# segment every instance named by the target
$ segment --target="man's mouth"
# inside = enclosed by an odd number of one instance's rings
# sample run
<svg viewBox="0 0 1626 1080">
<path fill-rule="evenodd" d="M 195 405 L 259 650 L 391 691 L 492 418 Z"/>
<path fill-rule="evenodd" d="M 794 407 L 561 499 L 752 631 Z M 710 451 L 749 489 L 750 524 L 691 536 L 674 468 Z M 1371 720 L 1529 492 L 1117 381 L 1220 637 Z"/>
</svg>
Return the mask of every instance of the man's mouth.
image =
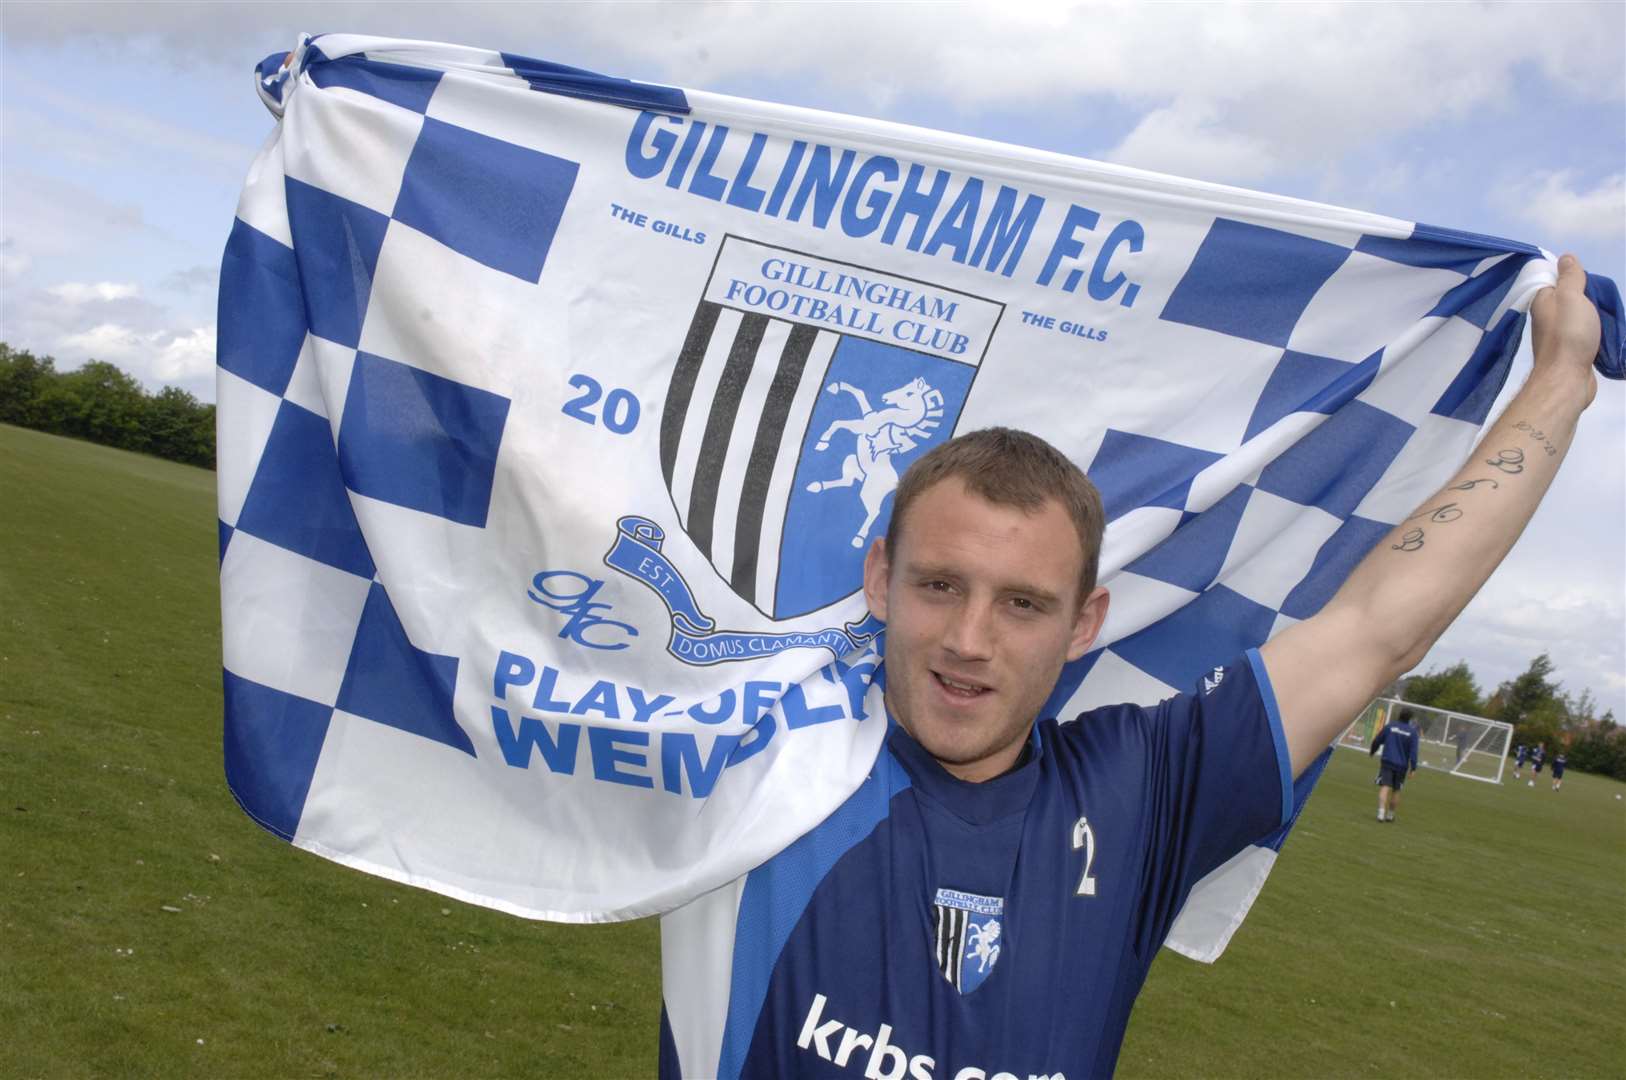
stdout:
<svg viewBox="0 0 1626 1080">
<path fill-rule="evenodd" d="M 932 672 L 937 682 L 950 696 L 965 699 L 972 699 L 989 692 L 989 688 L 979 683 L 964 680 L 956 679 L 938 672 Z"/>
</svg>

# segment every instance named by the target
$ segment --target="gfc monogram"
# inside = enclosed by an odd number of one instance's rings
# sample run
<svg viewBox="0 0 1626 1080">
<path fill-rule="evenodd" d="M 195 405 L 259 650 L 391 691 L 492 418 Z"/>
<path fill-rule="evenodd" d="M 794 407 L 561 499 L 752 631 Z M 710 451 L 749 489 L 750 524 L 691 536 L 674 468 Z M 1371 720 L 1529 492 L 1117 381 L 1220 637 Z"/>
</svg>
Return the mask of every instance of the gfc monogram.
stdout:
<svg viewBox="0 0 1626 1080">
<path fill-rule="evenodd" d="M 627 648 L 629 638 L 638 636 L 638 629 L 629 624 L 601 617 L 597 612 L 610 610 L 612 606 L 609 602 L 597 602 L 593 599 L 605 583 L 577 572 L 565 570 L 539 571 L 533 578 L 526 595 L 533 601 L 569 616 L 558 636 L 585 647 L 599 650 L 612 651 Z M 614 638 L 617 632 L 626 636 L 621 639 Z"/>
</svg>

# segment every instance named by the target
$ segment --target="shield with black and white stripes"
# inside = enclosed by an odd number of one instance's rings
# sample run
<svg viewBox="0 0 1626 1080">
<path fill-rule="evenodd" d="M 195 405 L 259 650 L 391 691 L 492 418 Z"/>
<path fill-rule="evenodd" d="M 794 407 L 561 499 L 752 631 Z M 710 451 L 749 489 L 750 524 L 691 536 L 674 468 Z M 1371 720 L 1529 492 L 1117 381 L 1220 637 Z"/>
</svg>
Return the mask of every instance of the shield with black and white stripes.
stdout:
<svg viewBox="0 0 1626 1080">
<path fill-rule="evenodd" d="M 961 994 L 973 992 L 990 974 L 1002 951 L 1003 898 L 986 896 L 940 887 L 934 896 L 933 911 L 934 958 L 941 973 Z"/>
<path fill-rule="evenodd" d="M 735 593 L 771 619 L 790 619 L 821 609 L 856 591 L 868 542 L 884 533 L 898 476 L 925 450 L 950 438 L 1003 305 L 946 288 L 730 236 L 725 238 L 676 360 L 663 409 L 660 437 L 661 468 L 681 526 Z"/>
</svg>

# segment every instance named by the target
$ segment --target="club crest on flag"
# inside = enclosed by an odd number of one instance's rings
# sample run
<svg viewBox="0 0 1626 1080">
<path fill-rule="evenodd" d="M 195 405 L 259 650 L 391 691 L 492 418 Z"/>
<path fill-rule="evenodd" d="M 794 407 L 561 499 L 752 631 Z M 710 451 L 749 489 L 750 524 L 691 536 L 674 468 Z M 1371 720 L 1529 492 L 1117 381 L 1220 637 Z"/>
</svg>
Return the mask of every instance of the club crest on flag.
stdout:
<svg viewBox="0 0 1626 1080">
<path fill-rule="evenodd" d="M 940 887 L 934 897 L 933 914 L 934 954 L 938 968 L 951 985 L 964 994 L 975 991 L 992 971 L 1002 951 L 1003 898 L 984 896 Z"/>
<path fill-rule="evenodd" d="M 826 608 L 854 591 L 870 541 L 884 534 L 898 477 L 919 454 L 951 437 L 1004 304 L 892 274 L 731 236 L 724 240 L 677 357 L 662 413 L 660 451 L 664 478 L 682 528 L 738 596 L 777 621 Z"/>
</svg>

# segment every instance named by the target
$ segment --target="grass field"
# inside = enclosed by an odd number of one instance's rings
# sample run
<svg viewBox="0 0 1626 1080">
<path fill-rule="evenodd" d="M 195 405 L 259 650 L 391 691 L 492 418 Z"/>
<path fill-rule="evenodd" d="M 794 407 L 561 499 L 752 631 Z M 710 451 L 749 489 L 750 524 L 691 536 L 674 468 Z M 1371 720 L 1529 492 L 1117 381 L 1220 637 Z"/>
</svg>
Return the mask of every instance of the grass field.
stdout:
<svg viewBox="0 0 1626 1080">
<path fill-rule="evenodd" d="M 259 830 L 234 804 L 222 780 L 214 475 L 199 470 L 0 425 L 0 1077 L 309 1077 L 650 1076 L 659 1000 L 657 932 L 651 922 L 592 928 L 529 923 L 363 876 L 295 850 Z M 1406 790 L 1399 823 L 1378 825 L 1369 759 L 1340 750 L 1247 923 L 1217 966 L 1204 967 L 1164 952 L 1136 1009 L 1120 1066 L 1120 1077 L 1398 1076 L 1501 1077 L 1626 1076 L 1626 799 L 1626 785 L 1572 772 L 1562 792 L 1420 774 Z"/>
</svg>

